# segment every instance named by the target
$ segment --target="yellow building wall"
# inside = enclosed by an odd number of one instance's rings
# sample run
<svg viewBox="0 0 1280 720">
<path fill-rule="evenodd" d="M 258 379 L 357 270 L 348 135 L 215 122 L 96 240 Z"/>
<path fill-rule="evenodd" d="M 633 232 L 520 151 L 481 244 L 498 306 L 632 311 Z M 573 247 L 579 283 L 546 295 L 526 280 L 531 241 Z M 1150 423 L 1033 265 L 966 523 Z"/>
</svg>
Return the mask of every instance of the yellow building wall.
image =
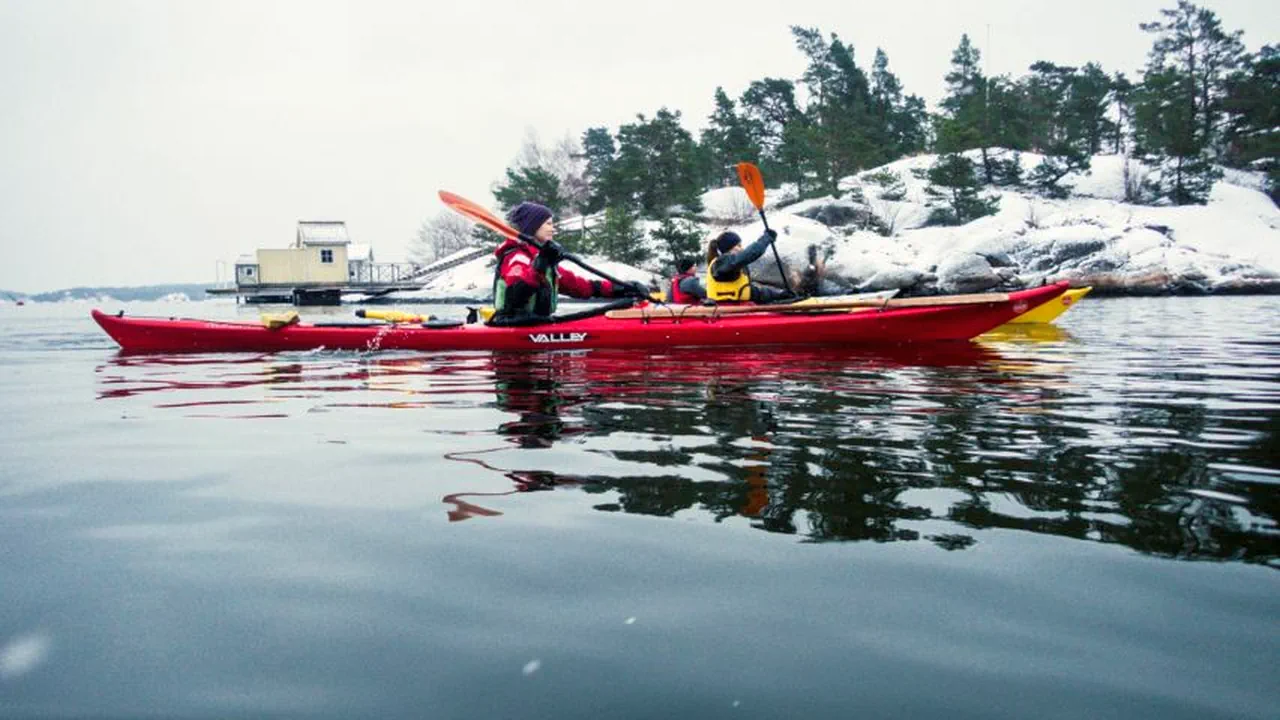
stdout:
<svg viewBox="0 0 1280 720">
<path fill-rule="evenodd" d="M 348 279 L 347 247 L 343 246 L 328 246 L 281 249 L 257 249 L 257 256 L 259 268 L 259 282 L 265 284 L 310 283 L 345 283 Z M 333 263 L 321 263 L 321 249 L 332 251 Z"/>
</svg>

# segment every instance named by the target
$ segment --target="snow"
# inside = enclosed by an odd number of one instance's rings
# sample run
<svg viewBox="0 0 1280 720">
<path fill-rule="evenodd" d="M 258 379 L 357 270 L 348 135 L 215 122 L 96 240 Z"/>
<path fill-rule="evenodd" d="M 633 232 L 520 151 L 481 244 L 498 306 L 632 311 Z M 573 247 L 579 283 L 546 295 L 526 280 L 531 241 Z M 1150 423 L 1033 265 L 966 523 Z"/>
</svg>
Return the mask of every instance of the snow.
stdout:
<svg viewBox="0 0 1280 720">
<path fill-rule="evenodd" d="M 746 221 L 755 216 L 757 211 L 740 185 L 711 190 L 701 196 L 703 207 L 702 217 L 710 221 L 719 221 L 731 223 L 738 223 Z"/>
<path fill-rule="evenodd" d="M 397 293 L 397 297 L 416 299 L 459 299 L 463 298 L 479 300 L 491 297 L 493 282 L 495 258 L 491 254 L 470 261 L 436 275 L 418 291 Z"/>
<path fill-rule="evenodd" d="M 987 188 L 983 193 L 1000 197 L 999 212 L 958 227 L 925 227 L 939 200 L 928 196 L 925 174 L 937 156 L 919 154 L 840 180 L 841 196 L 799 200 L 794 185 L 766 190 L 767 221 L 780 234 L 776 247 L 789 268 L 807 267 L 810 245 L 826 258 L 827 277 L 857 290 L 899 281 L 908 292 L 955 291 L 942 277 L 948 271 L 968 268 L 989 278 L 991 272 L 1013 285 L 1064 279 L 1105 289 L 1152 292 L 1174 289 L 1275 291 L 1280 289 L 1280 211 L 1263 191 L 1263 173 L 1228 169 L 1203 206 L 1136 205 L 1125 202 L 1126 166 L 1130 181 L 1151 172 L 1141 162 L 1112 155 L 1094 156 L 1090 173 L 1068 175 L 1061 183 L 1072 188 L 1070 198 L 1050 199 L 1025 188 Z M 703 194 L 700 223 L 704 241 L 730 228 L 751 243 L 764 229 L 741 187 L 716 188 Z M 484 257 L 443 273 L 410 298 L 484 298 L 490 296 L 493 274 L 492 257 Z M 667 251 L 651 235 L 658 222 L 641 222 L 653 259 L 638 269 L 593 256 L 586 261 L 622 279 L 662 283 L 672 270 L 664 265 Z M 830 207 L 870 213 L 893 230 L 887 237 L 853 225 L 831 227 L 803 216 Z M 752 266 L 753 278 L 776 283 L 779 275 L 771 252 Z M 868 178 L 888 171 L 901 180 L 902 199 L 884 198 L 886 189 Z M 1035 153 L 1018 154 L 1025 176 L 1044 159 Z M 603 214 L 565 221 L 573 227 L 595 225 Z M 969 158 L 980 163 L 980 153 L 971 150 Z M 996 150 L 997 158 L 1013 157 L 1008 152 Z M 973 278 L 957 277 L 950 282 L 963 283 Z"/>
</svg>

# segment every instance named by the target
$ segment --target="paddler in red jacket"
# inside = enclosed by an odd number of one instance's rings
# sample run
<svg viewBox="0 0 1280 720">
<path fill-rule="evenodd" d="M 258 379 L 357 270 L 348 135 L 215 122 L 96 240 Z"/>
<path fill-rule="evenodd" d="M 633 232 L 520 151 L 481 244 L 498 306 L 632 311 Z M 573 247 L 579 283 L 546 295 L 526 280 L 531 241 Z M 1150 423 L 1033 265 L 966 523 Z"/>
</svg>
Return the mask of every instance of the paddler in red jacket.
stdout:
<svg viewBox="0 0 1280 720">
<path fill-rule="evenodd" d="M 682 257 L 676 263 L 677 274 L 671 279 L 667 302 L 677 304 L 696 304 L 706 297 L 706 293 L 699 280 L 695 262 L 692 258 Z"/>
<path fill-rule="evenodd" d="M 584 278 L 557 266 L 563 258 L 563 248 L 553 240 L 555 231 L 551 211 L 543 205 L 526 201 L 514 208 L 507 216 L 510 223 L 519 233 L 519 237 L 506 240 L 495 252 L 498 259 L 494 283 L 494 299 L 495 315 L 508 317 L 525 315 L 550 316 L 556 311 L 558 293 L 576 298 L 642 296 L 647 295 L 646 289 L 637 285 L 614 286 L 609 280 Z"/>
</svg>

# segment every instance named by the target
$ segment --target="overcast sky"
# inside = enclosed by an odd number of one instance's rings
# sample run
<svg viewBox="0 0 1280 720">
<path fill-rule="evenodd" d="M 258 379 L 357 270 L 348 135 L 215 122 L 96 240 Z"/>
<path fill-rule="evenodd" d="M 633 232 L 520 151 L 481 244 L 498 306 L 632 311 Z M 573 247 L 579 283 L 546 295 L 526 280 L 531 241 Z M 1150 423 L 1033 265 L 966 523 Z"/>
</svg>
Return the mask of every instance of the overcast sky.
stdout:
<svg viewBox="0 0 1280 720">
<path fill-rule="evenodd" d="M 664 106 L 682 111 L 691 132 L 703 127 L 717 84 L 736 98 L 751 80 L 769 76 L 797 78 L 805 64 L 789 36 L 789 25 L 815 26 L 854 45 L 858 63 L 866 69 L 879 45 L 908 90 L 936 103 L 952 51 L 964 31 L 980 46 L 991 74 L 1020 73 L 1039 58 L 1072 65 L 1092 60 L 1133 75 L 1141 66 L 1151 41 L 1137 26 L 1177 0 L 901 0 L 875 3 L 844 0 L 792 0 L 776 3 L 679 0 L 501 2 L 201 0 L 0 0 L 0 288 L 34 292 L 77 285 L 126 285 L 214 281 L 219 265 L 261 247 L 287 247 L 298 219 L 344 219 L 355 241 L 372 244 L 378 261 L 400 261 L 419 225 L 441 209 L 435 191 L 448 189 L 491 206 L 490 186 L 514 157 L 529 127 L 547 141 L 594 126 L 611 127 Z M 1206 0 L 1230 29 L 1243 28 L 1249 49 L 1280 41 L 1280 11 L 1268 0 Z"/>
</svg>

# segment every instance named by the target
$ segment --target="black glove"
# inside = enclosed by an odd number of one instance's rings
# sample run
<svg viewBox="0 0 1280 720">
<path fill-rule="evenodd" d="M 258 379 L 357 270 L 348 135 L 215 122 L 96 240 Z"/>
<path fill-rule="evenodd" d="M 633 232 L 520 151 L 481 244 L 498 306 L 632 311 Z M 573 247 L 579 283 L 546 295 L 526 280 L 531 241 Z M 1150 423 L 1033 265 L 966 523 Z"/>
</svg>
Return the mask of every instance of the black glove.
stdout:
<svg viewBox="0 0 1280 720">
<path fill-rule="evenodd" d="M 776 240 L 778 235 L 777 231 L 771 228 L 769 228 L 764 231 L 764 235 L 767 235 L 769 238 L 769 242 L 772 243 Z"/>
<path fill-rule="evenodd" d="M 649 290 L 643 283 L 637 282 L 624 282 L 615 286 L 614 291 L 614 295 L 618 297 L 624 297 L 629 296 L 643 299 L 649 297 Z"/>
<path fill-rule="evenodd" d="M 539 246 L 539 250 L 534 262 L 534 268 L 541 273 L 552 267 L 555 267 L 564 257 L 564 250 L 559 244 L 550 240 Z"/>
</svg>

